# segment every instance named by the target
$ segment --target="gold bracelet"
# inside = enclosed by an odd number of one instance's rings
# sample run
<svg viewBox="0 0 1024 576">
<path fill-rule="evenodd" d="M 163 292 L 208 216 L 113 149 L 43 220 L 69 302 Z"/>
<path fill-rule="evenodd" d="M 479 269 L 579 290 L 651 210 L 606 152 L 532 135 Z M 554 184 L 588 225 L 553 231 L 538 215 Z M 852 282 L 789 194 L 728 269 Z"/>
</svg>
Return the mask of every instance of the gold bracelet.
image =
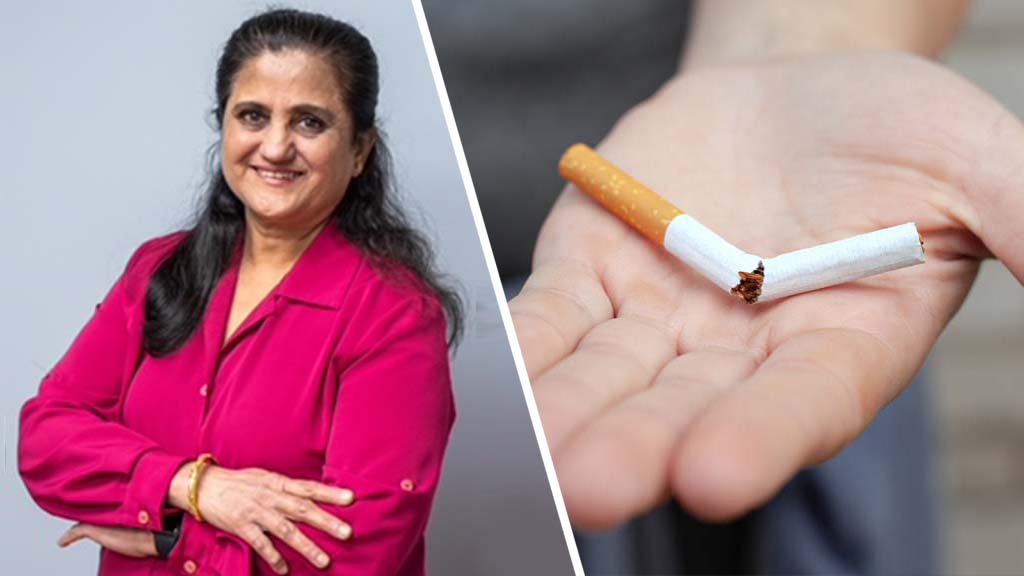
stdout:
<svg viewBox="0 0 1024 576">
<path fill-rule="evenodd" d="M 189 510 L 192 515 L 198 522 L 202 523 L 203 519 L 199 511 L 198 503 L 198 487 L 200 478 L 202 473 L 209 464 L 213 463 L 213 459 L 211 453 L 204 453 L 199 456 L 192 467 L 189 477 L 188 492 L 188 498 Z"/>
</svg>

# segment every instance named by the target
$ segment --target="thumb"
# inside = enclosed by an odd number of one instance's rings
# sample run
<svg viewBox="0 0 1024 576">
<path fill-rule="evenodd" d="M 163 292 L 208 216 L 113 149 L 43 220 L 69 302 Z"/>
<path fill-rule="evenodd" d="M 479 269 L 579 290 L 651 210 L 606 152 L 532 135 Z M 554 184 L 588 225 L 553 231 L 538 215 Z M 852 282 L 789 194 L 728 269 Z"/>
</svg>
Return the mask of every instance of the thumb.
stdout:
<svg viewBox="0 0 1024 576">
<path fill-rule="evenodd" d="M 968 196 L 976 214 L 975 221 L 968 224 L 974 234 L 982 240 L 990 252 L 1004 264 L 1020 283 L 1024 285 L 1024 220 L 1024 126 L 1011 113 L 1004 111 L 992 128 L 991 140 L 986 150 L 977 158 L 973 175 L 968 184 Z"/>
</svg>

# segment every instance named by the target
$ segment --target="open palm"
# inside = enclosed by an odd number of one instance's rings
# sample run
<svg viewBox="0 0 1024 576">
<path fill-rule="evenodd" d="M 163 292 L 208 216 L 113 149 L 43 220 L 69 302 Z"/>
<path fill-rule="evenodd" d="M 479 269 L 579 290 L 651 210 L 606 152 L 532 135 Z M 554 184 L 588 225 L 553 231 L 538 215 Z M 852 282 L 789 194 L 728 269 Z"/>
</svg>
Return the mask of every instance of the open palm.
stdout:
<svg viewBox="0 0 1024 576">
<path fill-rule="evenodd" d="M 748 305 L 720 290 L 569 186 L 541 230 L 530 279 L 510 307 L 569 514 L 578 527 L 608 527 L 648 510 L 673 493 L 695 515 L 712 520 L 729 519 L 766 501 L 801 468 L 833 456 L 867 426 L 873 416 L 913 378 L 937 337 L 965 298 L 982 259 L 1015 247 L 1008 216 L 992 209 L 1021 176 L 1022 129 L 1017 121 L 986 95 L 950 72 L 924 60 L 892 53 L 859 53 L 687 72 L 624 117 L 598 148 L 604 156 L 745 251 L 769 256 L 906 222 L 915 222 L 924 237 L 926 264 L 775 302 Z"/>
</svg>

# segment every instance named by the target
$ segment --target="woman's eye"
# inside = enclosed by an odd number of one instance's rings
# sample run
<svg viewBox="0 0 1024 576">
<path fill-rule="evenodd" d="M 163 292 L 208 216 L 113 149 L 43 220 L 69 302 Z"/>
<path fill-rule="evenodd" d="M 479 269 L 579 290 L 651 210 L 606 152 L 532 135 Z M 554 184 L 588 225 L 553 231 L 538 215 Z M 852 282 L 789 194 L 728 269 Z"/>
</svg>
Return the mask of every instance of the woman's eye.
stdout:
<svg viewBox="0 0 1024 576">
<path fill-rule="evenodd" d="M 247 110 L 249 111 L 244 111 L 239 115 L 239 119 L 244 123 L 250 125 L 257 125 L 263 122 L 264 116 L 263 114 L 257 111 L 253 110 Z"/>
<path fill-rule="evenodd" d="M 299 121 L 299 125 L 302 129 L 313 132 L 319 132 L 326 128 L 326 123 L 314 116 L 304 116 Z"/>
</svg>

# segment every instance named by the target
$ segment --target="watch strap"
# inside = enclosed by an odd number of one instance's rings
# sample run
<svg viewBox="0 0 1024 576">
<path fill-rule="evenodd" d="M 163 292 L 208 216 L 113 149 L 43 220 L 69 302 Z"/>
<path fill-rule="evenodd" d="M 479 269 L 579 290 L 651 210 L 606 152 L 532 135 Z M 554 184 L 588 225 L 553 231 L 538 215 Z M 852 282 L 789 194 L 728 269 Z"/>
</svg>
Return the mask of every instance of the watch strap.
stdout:
<svg viewBox="0 0 1024 576">
<path fill-rule="evenodd" d="M 182 520 L 182 515 L 177 515 L 165 520 L 165 524 L 169 528 L 161 531 L 154 531 L 154 540 L 158 556 L 164 560 L 168 557 L 179 539 Z"/>
</svg>

